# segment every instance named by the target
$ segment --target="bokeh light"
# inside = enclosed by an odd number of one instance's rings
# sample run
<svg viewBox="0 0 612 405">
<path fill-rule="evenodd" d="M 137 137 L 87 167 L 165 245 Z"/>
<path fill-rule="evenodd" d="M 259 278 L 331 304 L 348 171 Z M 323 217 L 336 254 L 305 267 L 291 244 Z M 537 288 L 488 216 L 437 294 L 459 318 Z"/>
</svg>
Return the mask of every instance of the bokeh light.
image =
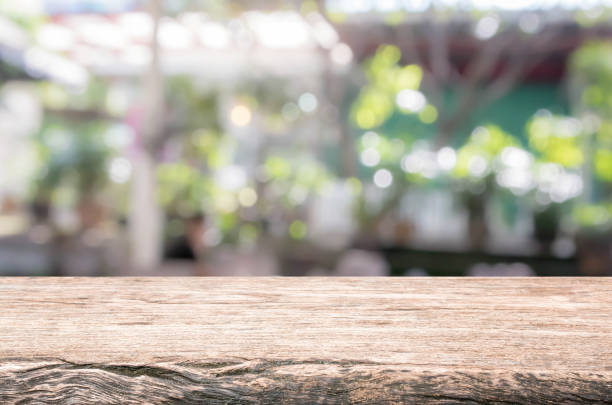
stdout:
<svg viewBox="0 0 612 405">
<path fill-rule="evenodd" d="M 232 108 L 230 114 L 230 118 L 233 124 L 237 126 L 242 127 L 247 125 L 251 122 L 252 116 L 252 112 L 247 106 L 243 105 L 237 105 Z"/>
</svg>

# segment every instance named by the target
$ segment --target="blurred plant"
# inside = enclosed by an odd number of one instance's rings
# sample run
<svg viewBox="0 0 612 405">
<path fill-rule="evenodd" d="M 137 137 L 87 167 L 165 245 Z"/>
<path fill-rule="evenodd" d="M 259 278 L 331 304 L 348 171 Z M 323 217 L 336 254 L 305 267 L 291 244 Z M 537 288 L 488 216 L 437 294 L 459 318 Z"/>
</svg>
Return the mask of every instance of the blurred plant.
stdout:
<svg viewBox="0 0 612 405">
<path fill-rule="evenodd" d="M 564 214 L 568 213 L 569 203 L 583 192 L 583 182 L 578 169 L 583 160 L 579 142 L 581 130 L 578 120 L 570 117 L 553 116 L 546 112 L 538 112 L 527 125 L 527 131 L 530 149 L 523 147 L 517 138 L 505 132 L 493 124 L 476 128 L 468 140 L 457 152 L 457 162 L 452 171 L 455 183 L 459 185 L 468 211 L 476 220 L 481 221 L 484 213 L 478 211 L 484 209 L 486 200 L 494 196 L 501 207 L 504 220 L 510 225 L 514 219 L 518 198 L 526 197 L 534 212 L 535 237 L 546 244 L 550 243 L 555 237 Z"/>
<path fill-rule="evenodd" d="M 326 14 L 330 20 L 339 25 L 349 22 L 362 21 L 364 15 L 375 15 L 374 19 L 385 23 L 378 35 L 385 35 L 394 45 L 379 49 L 374 57 L 375 62 L 368 66 L 370 73 L 387 70 L 401 59 L 419 68 L 420 93 L 425 95 L 428 106 L 420 114 L 425 121 L 435 122 L 436 148 L 457 143 L 477 111 L 504 96 L 523 82 L 524 78 L 553 53 L 562 46 L 568 27 L 605 25 L 610 11 L 603 6 L 586 9 L 570 7 L 556 10 L 554 16 L 544 11 L 549 7 L 491 7 L 470 2 L 460 5 L 439 0 L 434 0 L 423 4 L 404 4 L 400 2 L 380 8 L 374 3 L 357 7 L 348 2 L 326 1 Z M 363 89 L 361 107 L 371 106 L 354 111 L 354 120 L 365 129 L 373 129 L 390 113 L 393 104 L 380 85 L 383 79 Z M 462 43 L 469 44 L 470 58 L 464 63 L 457 63 L 459 53 L 455 48 L 459 37 Z M 395 81 L 394 75 L 387 75 L 389 82 Z M 411 102 L 418 99 L 409 96 Z"/>
<path fill-rule="evenodd" d="M 535 205 L 534 210 L 534 226 L 536 238 L 545 244 L 551 243 L 558 231 L 563 218 L 570 212 L 575 203 L 575 198 L 581 195 L 584 189 L 582 176 L 580 170 L 585 161 L 582 146 L 584 139 L 584 132 L 582 122 L 575 117 L 554 115 L 544 109 L 537 112 L 527 124 L 526 129 L 531 149 L 535 152 L 537 160 L 533 168 Z"/>
<path fill-rule="evenodd" d="M 594 41 L 585 44 L 572 54 L 570 62 L 571 84 L 574 91 L 574 107 L 576 114 L 582 118 L 585 135 L 585 139 L 581 146 L 585 152 L 591 154 L 592 158 L 584 162 L 584 170 L 586 175 L 591 175 L 587 180 L 590 185 L 591 192 L 583 198 L 583 203 L 576 207 L 574 211 L 574 219 L 585 235 L 599 235 L 603 233 L 609 233 L 612 228 L 612 100 L 609 95 L 612 91 L 612 43 L 608 41 Z"/>
<path fill-rule="evenodd" d="M 35 205 L 35 210 L 44 210 L 43 217 L 48 214 L 49 207 L 56 205 L 70 206 L 94 199 L 98 193 L 109 181 L 106 169 L 109 157 L 113 154 L 113 149 L 104 142 L 104 135 L 108 124 L 104 122 L 75 123 L 71 122 L 69 131 L 65 122 L 59 121 L 51 122 L 47 121 L 43 128 L 34 139 L 38 163 L 37 173 L 33 181 L 31 189 L 32 199 Z"/>
<path fill-rule="evenodd" d="M 515 137 L 505 132 L 497 126 L 491 124 L 486 126 L 476 127 L 465 144 L 457 150 L 457 162 L 452 171 L 453 176 L 457 179 L 464 179 L 470 182 L 479 182 L 484 180 L 488 174 L 492 174 L 494 160 L 505 150 L 512 151 L 519 151 L 520 144 Z M 516 149 L 505 149 L 512 147 Z"/>
<path fill-rule="evenodd" d="M 396 113 L 418 116 L 421 121 L 429 124 L 435 120 L 437 113 L 434 106 L 428 104 L 425 97 L 419 90 L 423 74 L 421 67 L 415 64 L 401 65 L 401 50 L 396 45 L 380 45 L 373 56 L 364 62 L 364 72 L 367 83 L 363 86 L 351 106 L 349 115 L 351 123 L 361 131 L 365 131 L 358 140 L 357 149 L 361 165 L 360 176 L 367 186 L 363 187 L 358 179 L 350 180 L 355 184 L 359 183 L 359 187 L 355 188 L 357 198 L 356 215 L 363 230 L 366 234 L 386 216 L 395 210 L 410 183 L 422 181 L 423 177 L 417 172 L 410 173 L 404 164 L 407 150 L 413 139 L 405 134 L 398 136 L 391 135 L 381 127 Z M 373 183 L 374 188 L 383 191 L 385 196 L 383 205 L 368 204 L 369 198 L 375 191 L 368 186 Z"/>
<path fill-rule="evenodd" d="M 574 216 L 579 225 L 585 230 L 598 232 L 610 225 L 609 211 L 612 198 L 612 100 L 609 95 L 612 91 L 612 43 L 608 41 L 593 41 L 581 46 L 572 56 L 570 62 L 571 82 L 574 93 L 574 109 L 584 124 L 585 139 L 581 146 L 585 152 L 591 154 L 592 160 L 584 162 L 586 175 L 593 173 L 592 177 L 587 179 L 590 183 L 591 193 L 585 197 L 583 205 L 577 208 Z"/>
<path fill-rule="evenodd" d="M 188 218 L 195 215 L 201 211 L 201 205 L 204 194 L 204 182 L 201 173 L 195 168 L 183 162 L 176 162 L 174 163 L 162 163 L 157 167 L 158 197 L 161 205 L 170 216 L 178 216 L 184 218 Z"/>
<path fill-rule="evenodd" d="M 182 123 L 169 132 L 179 136 L 167 136 L 159 147 L 163 162 L 158 168 L 157 173 L 159 201 L 170 218 L 187 218 L 201 213 L 205 215 L 207 224 L 205 243 L 212 246 L 222 243 L 253 245 L 266 230 L 274 237 L 297 239 L 307 236 L 305 203 L 313 196 L 334 176 L 322 161 L 318 160 L 309 149 L 302 148 L 294 143 L 276 142 L 279 138 L 265 136 L 277 131 L 284 132 L 297 121 L 297 114 L 291 114 L 290 120 L 286 119 L 287 105 L 292 103 L 286 87 L 273 81 L 241 83 L 231 96 L 240 102 L 239 107 L 248 110 L 249 120 L 237 115 L 235 106 L 229 110 L 228 124 L 239 126 L 256 125 L 261 134 L 257 142 L 241 138 L 242 134 L 227 133 L 222 130 L 224 119 L 221 112 L 221 96 L 218 89 L 199 86 L 187 78 L 176 78 L 166 86 L 173 122 Z"/>
<path fill-rule="evenodd" d="M 558 164 L 566 168 L 578 168 L 583 164 L 584 160 L 583 152 L 581 146 L 583 139 L 583 133 L 582 124 L 579 119 L 573 117 L 563 116 L 555 116 L 544 110 L 537 113 L 528 123 L 526 128 L 529 140 L 529 144 L 534 151 L 538 153 L 540 160 Z"/>
<path fill-rule="evenodd" d="M 360 92 L 351 109 L 351 121 L 361 130 L 371 130 L 363 135 L 359 145 L 360 159 L 366 173 L 374 170 L 373 182 L 383 188 L 393 184 L 394 195 L 389 197 L 381 215 L 395 208 L 408 183 L 425 183 L 434 184 L 451 180 L 465 191 L 466 205 L 480 210 L 484 209 L 484 198 L 494 190 L 496 180 L 499 187 L 511 190 L 514 195 L 524 194 L 531 189 L 532 177 L 530 167 L 513 167 L 514 163 L 506 164 L 507 157 L 520 160 L 525 157 L 529 166 L 532 159 L 531 154 L 522 148 L 518 139 L 493 124 L 477 127 L 465 144 L 456 151 L 449 146 L 444 146 L 452 133 L 477 105 L 470 100 L 459 100 L 455 110 L 450 111 L 430 84 L 438 79 L 447 80 L 425 70 L 417 64 L 399 65 L 402 58 L 399 48 L 393 45 L 384 45 L 379 47 L 374 56 L 365 62 L 364 67 L 367 83 Z M 423 124 L 437 124 L 434 138 L 413 143 L 414 134 L 404 135 L 395 139 L 387 135 L 382 125 L 395 113 L 416 115 Z M 519 63 L 511 79 L 504 77 L 504 90 L 493 85 L 496 98 L 517 80 L 530 63 Z M 487 78 L 488 72 L 472 72 L 477 81 L 469 84 L 476 86 L 478 82 Z M 466 92 L 475 100 L 474 90 L 467 86 Z M 481 55 L 482 59 L 489 57 L 495 60 L 496 55 Z M 440 116 L 442 106 L 447 116 Z M 484 98 L 494 96 L 485 92 Z M 414 53 L 407 55 L 414 59 Z M 463 114 L 459 120 L 456 114 Z M 423 83 L 424 91 L 419 90 Z M 429 98 L 437 102 L 432 103 Z"/>
<path fill-rule="evenodd" d="M 351 109 L 351 120 L 359 128 L 367 130 L 379 127 L 392 116 L 396 110 L 407 114 L 419 114 L 422 120 L 432 122 L 435 118 L 436 113 L 434 107 L 427 103 L 424 95 L 418 90 L 421 83 L 423 73 L 421 67 L 415 64 L 401 66 L 399 63 L 401 59 L 401 50 L 395 45 L 381 45 L 374 55 L 364 63 L 364 67 L 367 83 L 361 90 Z"/>
<path fill-rule="evenodd" d="M 489 201 L 498 190 L 510 190 L 514 194 L 520 194 L 526 192 L 524 188 L 530 186 L 525 183 L 530 180 L 528 171 L 530 162 L 529 153 L 523 150 L 517 138 L 493 124 L 489 124 L 474 129 L 465 144 L 458 149 L 457 153 L 456 162 L 451 172 L 452 180 L 459 190 L 460 201 L 464 204 L 468 214 L 469 237 L 473 248 L 482 249 L 488 237 L 488 230 L 486 216 L 486 207 Z M 498 196 L 504 214 L 503 218 L 508 222 L 512 222 L 516 210 L 514 202 L 507 194 L 502 192 Z"/>
<path fill-rule="evenodd" d="M 243 104 L 248 106 L 252 111 L 256 111 L 259 121 L 259 125 L 261 130 L 268 134 L 282 134 L 286 133 L 297 124 L 300 119 L 304 117 L 298 103 L 297 97 L 292 94 L 295 90 L 295 85 L 281 78 L 275 77 L 273 78 L 262 78 L 256 81 L 251 81 L 243 83 L 236 91 Z"/>
<path fill-rule="evenodd" d="M 579 90 L 577 101 L 581 104 L 575 107 L 590 111 L 606 118 L 610 118 L 612 111 L 612 100 L 608 97 L 612 90 L 612 42 L 608 41 L 593 41 L 585 44 L 573 53 L 570 62 L 570 66 L 573 83 Z"/>
<path fill-rule="evenodd" d="M 107 94 L 109 88 L 108 83 L 99 78 L 93 78 L 89 80 L 87 88 L 83 90 L 71 90 L 55 82 L 40 82 L 38 85 L 42 103 L 48 111 L 64 117 L 77 118 L 107 118 L 105 106 Z"/>
<path fill-rule="evenodd" d="M 90 81 L 87 88 L 79 92 L 71 91 L 53 82 L 39 82 L 38 87 L 41 101 L 46 113 L 42 128 L 32 137 L 37 155 L 37 174 L 33 180 L 31 191 L 32 199 L 41 209 L 57 204 L 67 205 L 84 203 L 89 200 L 94 200 L 99 193 L 109 182 L 108 166 L 110 158 L 118 153 L 120 148 L 129 140 L 117 138 L 122 135 L 111 130 L 116 123 L 106 112 L 105 107 L 108 87 L 104 81 L 95 79 Z"/>
</svg>

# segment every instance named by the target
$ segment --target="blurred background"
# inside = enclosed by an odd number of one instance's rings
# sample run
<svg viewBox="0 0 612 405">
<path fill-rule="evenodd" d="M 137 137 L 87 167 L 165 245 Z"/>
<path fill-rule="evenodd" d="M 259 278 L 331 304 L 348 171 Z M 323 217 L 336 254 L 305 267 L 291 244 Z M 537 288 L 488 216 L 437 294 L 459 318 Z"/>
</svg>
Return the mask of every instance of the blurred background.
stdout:
<svg viewBox="0 0 612 405">
<path fill-rule="evenodd" d="M 612 0 L 192 0 L 0 0 L 0 275 L 366 275 L 379 276 L 612 275 Z"/>
</svg>

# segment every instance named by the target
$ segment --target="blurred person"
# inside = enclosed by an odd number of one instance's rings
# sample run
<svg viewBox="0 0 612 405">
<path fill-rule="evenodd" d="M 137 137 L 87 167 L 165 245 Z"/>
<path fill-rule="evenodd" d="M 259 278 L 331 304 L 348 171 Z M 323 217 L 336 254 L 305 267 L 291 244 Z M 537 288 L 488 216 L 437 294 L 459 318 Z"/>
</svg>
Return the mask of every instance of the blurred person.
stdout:
<svg viewBox="0 0 612 405">
<path fill-rule="evenodd" d="M 196 214 L 183 220 L 183 227 L 184 231 L 179 236 L 171 238 L 165 250 L 164 255 L 164 260 L 180 260 L 197 261 L 201 257 L 204 244 L 205 219 L 203 214 Z"/>
</svg>

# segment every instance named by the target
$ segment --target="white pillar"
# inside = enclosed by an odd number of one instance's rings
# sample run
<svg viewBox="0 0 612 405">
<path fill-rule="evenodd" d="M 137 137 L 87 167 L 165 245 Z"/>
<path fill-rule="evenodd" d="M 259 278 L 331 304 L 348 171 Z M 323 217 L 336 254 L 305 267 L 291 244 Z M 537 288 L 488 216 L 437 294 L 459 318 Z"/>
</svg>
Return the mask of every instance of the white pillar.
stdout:
<svg viewBox="0 0 612 405">
<path fill-rule="evenodd" d="M 133 172 L 130 202 L 129 232 L 130 238 L 130 273 L 141 274 L 151 274 L 159 265 L 161 260 L 162 240 L 162 212 L 157 202 L 156 183 L 156 165 L 154 152 L 151 146 L 163 133 L 163 127 L 165 123 L 163 92 L 163 79 L 161 74 L 157 36 L 161 9 L 159 0 L 151 0 L 151 13 L 154 25 L 151 43 L 152 58 L 150 68 L 143 84 L 143 104 L 145 108 L 139 130 L 140 134 L 139 148 L 133 154 Z"/>
<path fill-rule="evenodd" d="M 130 200 L 130 225 L 131 259 L 132 271 L 136 273 L 149 273 L 159 265 L 162 245 L 161 241 L 162 215 L 156 200 L 155 163 L 150 155 L 144 151 L 140 151 L 133 156 L 133 176 Z"/>
</svg>

